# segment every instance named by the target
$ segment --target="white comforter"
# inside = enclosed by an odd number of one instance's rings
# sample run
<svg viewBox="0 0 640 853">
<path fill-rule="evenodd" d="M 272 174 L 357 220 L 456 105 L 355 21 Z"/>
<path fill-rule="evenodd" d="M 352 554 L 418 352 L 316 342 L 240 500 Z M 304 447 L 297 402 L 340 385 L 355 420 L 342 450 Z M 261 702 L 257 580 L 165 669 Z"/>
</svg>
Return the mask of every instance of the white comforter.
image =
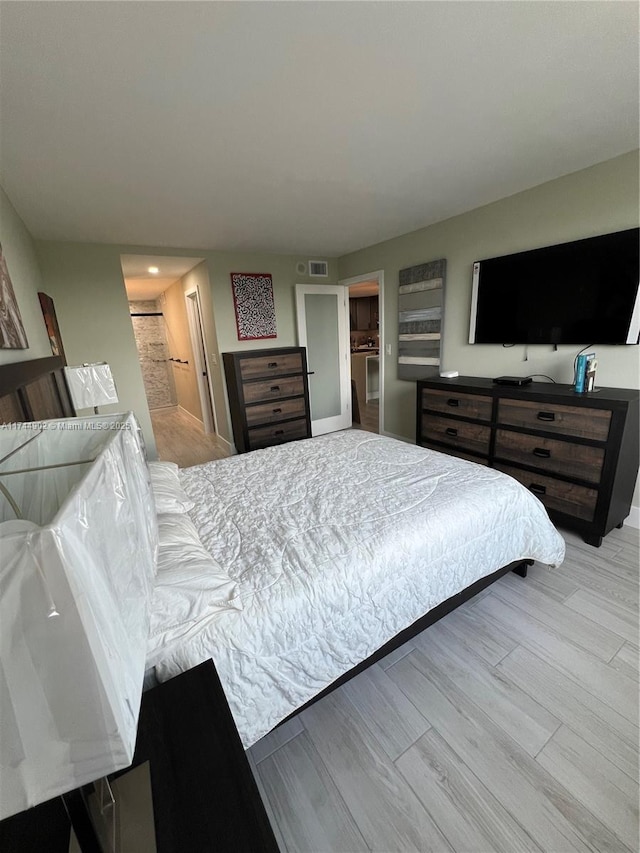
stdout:
<svg viewBox="0 0 640 853">
<path fill-rule="evenodd" d="M 178 646 L 168 646 L 166 655 L 155 667 L 162 681 L 212 656 L 214 660 L 243 742 L 247 748 L 298 707 L 436 605 L 480 578 L 515 560 L 529 558 L 554 566 L 563 561 L 565 542 L 550 522 L 542 504 L 518 482 L 500 472 L 386 437 L 350 430 L 229 458 L 181 471 L 182 486 L 197 505 L 190 513 L 206 548 L 237 582 L 237 592 L 243 607 L 203 619 L 203 629 Z"/>
</svg>

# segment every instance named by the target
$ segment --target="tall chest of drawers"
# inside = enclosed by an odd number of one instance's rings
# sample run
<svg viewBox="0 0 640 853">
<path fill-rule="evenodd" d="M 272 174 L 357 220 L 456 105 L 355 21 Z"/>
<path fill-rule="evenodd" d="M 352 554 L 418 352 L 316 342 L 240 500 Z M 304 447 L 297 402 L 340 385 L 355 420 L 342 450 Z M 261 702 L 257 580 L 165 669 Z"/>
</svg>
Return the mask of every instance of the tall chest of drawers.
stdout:
<svg viewBox="0 0 640 853">
<path fill-rule="evenodd" d="M 234 440 L 238 454 L 311 436 L 311 431 L 306 353 L 305 347 L 288 347 L 248 351 L 223 353 L 223 358 Z"/>
<path fill-rule="evenodd" d="M 459 377 L 453 379 L 434 378 L 417 382 L 417 444 L 496 468 L 520 481 L 543 502 L 551 517 L 558 525 L 578 530 L 588 544 L 600 546 L 603 536 L 622 524 L 629 513 L 639 465 L 639 391 L 629 389 L 602 388 L 587 394 L 577 394 L 570 385 L 533 382 L 525 386 L 497 385 L 487 378 Z"/>
</svg>

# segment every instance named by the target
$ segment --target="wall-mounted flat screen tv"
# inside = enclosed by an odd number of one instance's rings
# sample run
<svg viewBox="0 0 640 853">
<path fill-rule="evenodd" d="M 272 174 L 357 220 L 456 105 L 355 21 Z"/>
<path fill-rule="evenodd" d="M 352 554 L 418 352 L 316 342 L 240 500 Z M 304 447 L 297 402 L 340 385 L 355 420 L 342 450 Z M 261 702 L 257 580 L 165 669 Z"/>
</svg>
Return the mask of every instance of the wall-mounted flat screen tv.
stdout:
<svg viewBox="0 0 640 853">
<path fill-rule="evenodd" d="M 631 229 L 475 262 L 473 266 L 473 284 L 469 343 L 483 344 L 638 344 L 640 332 L 640 228 Z"/>
</svg>

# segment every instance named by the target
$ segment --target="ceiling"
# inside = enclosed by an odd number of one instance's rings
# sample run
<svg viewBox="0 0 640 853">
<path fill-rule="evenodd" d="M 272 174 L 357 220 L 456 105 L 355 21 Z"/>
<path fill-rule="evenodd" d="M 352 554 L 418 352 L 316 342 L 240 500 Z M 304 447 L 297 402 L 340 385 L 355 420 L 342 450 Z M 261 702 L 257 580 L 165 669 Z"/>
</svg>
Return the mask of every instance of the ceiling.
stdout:
<svg viewBox="0 0 640 853">
<path fill-rule="evenodd" d="M 120 259 L 127 296 L 130 301 L 154 300 L 169 287 L 184 276 L 204 259 L 190 257 L 135 254 L 123 254 Z M 150 266 L 158 269 L 158 273 L 152 275 L 149 271 Z"/>
<path fill-rule="evenodd" d="M 151 2 L 5 2 L 0 3 L 0 182 L 35 238 L 169 247 L 293 253 L 300 256 L 337 256 L 407 232 L 638 148 L 639 6 L 638 2 L 511 0 L 308 2 Z"/>
</svg>

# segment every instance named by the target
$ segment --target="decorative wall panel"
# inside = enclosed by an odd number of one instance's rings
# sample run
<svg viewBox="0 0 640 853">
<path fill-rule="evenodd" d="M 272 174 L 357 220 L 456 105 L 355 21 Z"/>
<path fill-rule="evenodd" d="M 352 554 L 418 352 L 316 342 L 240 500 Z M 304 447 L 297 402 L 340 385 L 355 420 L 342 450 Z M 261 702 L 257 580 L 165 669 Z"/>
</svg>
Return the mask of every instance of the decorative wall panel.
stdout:
<svg viewBox="0 0 640 853">
<path fill-rule="evenodd" d="M 440 259 L 399 270 L 398 322 L 398 379 L 414 380 L 439 375 L 440 367 L 444 301 L 444 288 L 446 272 L 446 259 Z"/>
</svg>

